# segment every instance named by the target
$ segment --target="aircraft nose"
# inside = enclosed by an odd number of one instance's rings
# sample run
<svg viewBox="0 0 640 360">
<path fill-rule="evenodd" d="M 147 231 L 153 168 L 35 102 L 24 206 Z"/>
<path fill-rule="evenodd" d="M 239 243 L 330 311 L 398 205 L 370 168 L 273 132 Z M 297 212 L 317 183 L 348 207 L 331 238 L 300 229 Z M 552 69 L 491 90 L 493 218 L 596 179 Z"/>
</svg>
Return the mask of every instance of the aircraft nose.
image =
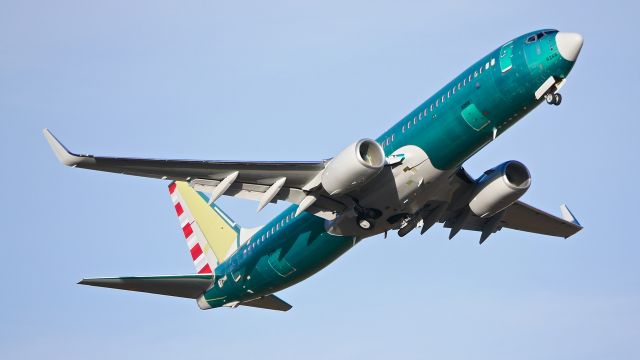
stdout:
<svg viewBox="0 0 640 360">
<path fill-rule="evenodd" d="M 561 56 L 565 59 L 572 62 L 576 60 L 581 49 L 584 41 L 582 34 L 571 32 L 558 32 L 556 35 L 556 41 L 557 47 Z"/>
</svg>

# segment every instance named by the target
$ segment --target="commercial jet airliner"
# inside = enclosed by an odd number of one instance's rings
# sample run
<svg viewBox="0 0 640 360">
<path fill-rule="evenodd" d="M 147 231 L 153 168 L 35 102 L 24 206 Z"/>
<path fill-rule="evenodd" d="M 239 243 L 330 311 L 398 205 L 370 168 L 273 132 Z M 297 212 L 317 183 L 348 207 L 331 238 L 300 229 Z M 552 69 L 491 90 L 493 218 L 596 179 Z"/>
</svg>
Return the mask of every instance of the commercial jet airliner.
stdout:
<svg viewBox="0 0 640 360">
<path fill-rule="evenodd" d="M 103 157 L 70 153 L 46 128 L 44 134 L 59 161 L 66 166 L 170 180 L 169 193 L 196 269 L 194 274 L 180 275 L 83 279 L 80 284 L 160 294 L 195 299 L 201 309 L 246 306 L 286 311 L 292 307 L 274 294 L 307 278 L 325 267 L 364 238 L 393 231 L 402 237 L 418 227 L 422 235 L 437 222 L 450 229 L 450 240 L 461 230 L 479 231 L 481 244 L 494 233 L 504 228 L 566 238 L 581 230 L 581 226 L 566 206 L 562 205 L 560 218 L 518 200 L 532 184 L 530 174 L 525 164 L 512 160 L 493 167 L 474 180 L 462 167 L 464 162 L 543 102 L 558 106 L 562 99 L 559 92 L 575 63 L 583 44 L 581 34 L 551 30 L 539 30 L 515 38 L 480 59 L 376 139 L 361 139 L 349 145 L 331 159 L 311 162 L 202 161 Z M 222 195 L 255 200 L 260 210 L 270 203 L 285 201 L 293 204 L 265 225 L 257 228 L 242 228 L 214 203 Z"/>
</svg>

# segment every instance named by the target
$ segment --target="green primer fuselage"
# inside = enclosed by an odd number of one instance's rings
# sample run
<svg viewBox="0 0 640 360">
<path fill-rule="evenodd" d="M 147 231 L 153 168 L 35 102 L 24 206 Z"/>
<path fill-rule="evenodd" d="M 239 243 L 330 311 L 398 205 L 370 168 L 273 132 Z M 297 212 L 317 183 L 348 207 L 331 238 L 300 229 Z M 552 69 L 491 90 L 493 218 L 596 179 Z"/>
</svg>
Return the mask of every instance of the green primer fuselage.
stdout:
<svg viewBox="0 0 640 360">
<path fill-rule="evenodd" d="M 575 63 L 566 60 L 560 56 L 555 41 L 555 30 L 542 30 L 523 35 L 495 50 L 475 63 L 377 139 L 388 155 L 405 145 L 415 145 L 423 149 L 434 166 L 441 170 L 454 169 L 532 110 L 544 100 L 535 98 L 534 93 L 550 76 L 564 80 Z M 204 295 L 210 306 L 215 307 L 276 292 L 303 280 L 326 266 L 353 246 L 359 240 L 354 237 L 336 236 L 325 232 L 325 220 L 305 212 L 294 218 L 297 204 L 289 207 L 255 234 L 230 257 L 215 269 L 216 279 L 225 279 L 221 287 L 219 280 Z M 525 43 L 526 38 L 542 32 L 546 34 L 534 43 Z"/>
</svg>

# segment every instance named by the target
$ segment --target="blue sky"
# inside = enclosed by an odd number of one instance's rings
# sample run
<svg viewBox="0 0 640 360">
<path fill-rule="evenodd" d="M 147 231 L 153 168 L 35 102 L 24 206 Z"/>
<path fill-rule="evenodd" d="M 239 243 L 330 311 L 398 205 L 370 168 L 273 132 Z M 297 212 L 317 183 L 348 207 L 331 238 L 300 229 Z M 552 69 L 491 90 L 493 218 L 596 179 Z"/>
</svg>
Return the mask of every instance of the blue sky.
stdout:
<svg viewBox="0 0 640 360">
<path fill-rule="evenodd" d="M 153 1 L 1 1 L 0 8 L 0 149 L 3 197 L 0 245 L 0 270 L 3 290 L 0 299 L 0 352 L 5 359 L 222 358 L 403 359 L 636 359 L 640 357 L 640 278 L 637 235 L 638 121 L 637 20 L 638 5 L 613 6 L 598 2 L 515 2 L 327 1 L 312 3 L 284 1 L 230 3 Z M 462 232 L 451 242 L 442 228 L 432 229 L 427 235 L 368 239 L 314 277 L 279 294 L 295 307 L 286 314 L 247 308 L 201 312 L 193 301 L 75 285 L 82 277 L 190 273 L 193 269 L 163 181 L 64 168 L 56 162 L 40 132 L 47 126 L 73 151 L 105 155 L 207 159 L 268 160 L 316 160 L 330 157 L 354 140 L 378 135 L 473 62 L 515 36 L 538 28 L 582 32 L 586 45 L 563 91 L 561 107 L 542 106 L 464 165 L 474 176 L 510 158 L 524 162 L 533 174 L 533 185 L 523 199 L 554 214 L 565 201 L 586 228 L 569 241 L 504 230 L 479 247 L 477 233 Z M 256 215 L 254 202 L 224 198 L 218 203 L 242 225 L 258 226 L 283 207 L 273 205 Z"/>
</svg>

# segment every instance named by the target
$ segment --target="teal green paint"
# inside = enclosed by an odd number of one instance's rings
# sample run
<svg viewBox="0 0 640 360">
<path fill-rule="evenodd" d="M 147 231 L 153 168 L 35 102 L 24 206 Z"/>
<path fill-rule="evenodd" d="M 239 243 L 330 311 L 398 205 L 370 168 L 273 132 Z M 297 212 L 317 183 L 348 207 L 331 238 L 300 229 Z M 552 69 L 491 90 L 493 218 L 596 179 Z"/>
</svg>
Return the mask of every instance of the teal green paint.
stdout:
<svg viewBox="0 0 640 360">
<path fill-rule="evenodd" d="M 499 58 L 500 68 L 502 72 L 506 72 L 510 70 L 512 68 L 513 46 L 514 46 L 513 41 L 509 43 L 504 45 L 501 50 L 500 53 Z"/>
<path fill-rule="evenodd" d="M 519 37 L 493 51 L 474 64 L 378 138 L 376 140 L 384 146 L 385 153 L 389 154 L 405 145 L 412 144 L 420 146 L 428 155 L 433 165 L 440 169 L 445 170 L 461 166 L 463 162 L 493 139 L 493 128 L 496 127 L 498 136 L 542 102 L 534 97 L 535 90 L 551 75 L 561 78 L 565 78 L 573 66 L 573 62 L 566 61 L 559 54 L 555 45 L 554 34 L 545 35 L 542 39 L 530 44 L 525 44 L 525 39 L 541 31 L 536 31 Z M 474 104 L 479 112 L 489 120 L 489 124 L 477 131 L 463 118 L 462 109 L 467 102 Z M 491 65 L 492 58 L 496 65 L 484 68 L 488 61 Z M 457 84 L 463 84 L 459 90 Z"/>
<path fill-rule="evenodd" d="M 479 111 L 475 104 L 471 103 L 467 103 L 462 106 L 461 116 L 467 123 L 470 127 L 477 131 L 481 130 L 483 128 L 488 124 L 489 124 L 490 120 Z"/>
<path fill-rule="evenodd" d="M 433 165 L 440 169 L 450 169 L 460 166 L 463 162 L 493 139 L 494 127 L 500 135 L 543 101 L 534 99 L 534 91 L 550 76 L 565 78 L 574 64 L 559 56 L 553 36 L 548 35 L 530 44 L 525 44 L 525 40 L 537 31 L 517 38 L 485 56 L 379 137 L 377 141 L 384 146 L 385 153 L 389 154 L 403 146 L 411 144 L 419 146 L 428 154 Z M 326 266 L 352 247 L 357 242 L 353 237 L 335 236 L 325 232 L 324 220 L 305 212 L 293 218 L 297 205 L 293 205 L 268 223 L 228 259 L 215 269 L 215 279 L 227 278 L 222 288 L 217 282 L 204 295 L 211 307 L 219 307 L 231 302 L 246 300 L 278 291 L 305 279 Z M 491 66 L 492 59 L 496 62 Z"/>
</svg>

